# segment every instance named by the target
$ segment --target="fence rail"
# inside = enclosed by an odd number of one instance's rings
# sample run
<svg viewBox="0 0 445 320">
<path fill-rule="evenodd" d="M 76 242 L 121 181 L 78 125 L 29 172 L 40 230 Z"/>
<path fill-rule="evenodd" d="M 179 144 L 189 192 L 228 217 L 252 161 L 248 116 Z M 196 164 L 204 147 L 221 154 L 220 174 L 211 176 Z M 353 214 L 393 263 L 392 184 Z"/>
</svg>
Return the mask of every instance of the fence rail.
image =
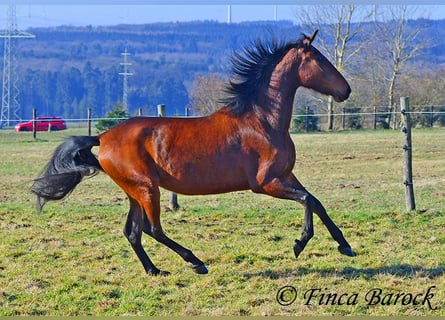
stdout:
<svg viewBox="0 0 445 320">
<path fill-rule="evenodd" d="M 400 116 L 400 112 L 387 111 L 388 108 L 372 106 L 370 107 L 345 107 L 333 114 L 334 120 L 334 129 L 339 130 L 364 129 L 379 129 L 392 127 L 393 129 L 398 128 L 401 120 Z M 413 128 L 420 127 L 445 127 L 445 106 L 412 106 L 410 113 Z M 329 115 L 323 112 L 317 112 L 316 108 L 307 107 L 304 111 L 297 114 L 292 114 L 291 131 L 323 131 L 325 129 Z M 93 117 L 89 111 L 84 118 L 65 118 L 68 128 L 88 128 L 91 135 L 91 128 L 98 122 L 102 120 L 125 120 L 125 118 Z M 9 129 L 13 128 L 15 124 L 28 121 L 33 121 L 33 114 L 29 119 L 19 120 L 10 120 L 7 125 L 4 123 L 0 124 L 0 128 L 5 129 Z M 136 116 L 142 116 L 140 110 Z"/>
</svg>

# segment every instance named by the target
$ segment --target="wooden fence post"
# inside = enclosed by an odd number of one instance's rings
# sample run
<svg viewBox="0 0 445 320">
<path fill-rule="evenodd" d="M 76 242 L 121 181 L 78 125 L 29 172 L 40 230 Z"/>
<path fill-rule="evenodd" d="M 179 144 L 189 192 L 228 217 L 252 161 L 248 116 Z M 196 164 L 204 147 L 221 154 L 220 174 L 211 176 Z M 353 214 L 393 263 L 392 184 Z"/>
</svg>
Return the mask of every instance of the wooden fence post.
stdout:
<svg viewBox="0 0 445 320">
<path fill-rule="evenodd" d="M 91 136 L 91 132 L 92 116 L 92 109 L 90 108 L 89 107 L 87 111 L 87 115 L 88 131 L 88 136 Z"/>
<path fill-rule="evenodd" d="M 173 192 L 169 192 L 169 200 L 170 208 L 175 211 L 179 209 L 179 206 L 177 198 L 177 194 Z M 157 105 L 158 117 L 165 117 L 166 115 L 166 108 L 165 104 L 159 104 Z"/>
<path fill-rule="evenodd" d="M 430 121 L 430 127 L 432 128 L 434 125 L 434 106 L 431 106 Z"/>
<path fill-rule="evenodd" d="M 158 103 L 157 108 L 158 117 L 165 117 L 166 115 L 166 108 L 165 104 L 159 104 Z"/>
<path fill-rule="evenodd" d="M 345 130 L 346 126 L 346 112 L 344 106 L 342 109 L 342 130 Z"/>
<path fill-rule="evenodd" d="M 33 128 L 33 138 L 36 139 L 37 126 L 36 117 L 36 108 L 33 108 L 32 118 Z"/>
<path fill-rule="evenodd" d="M 401 116 L 403 124 L 402 131 L 405 135 L 405 138 L 403 148 L 403 170 L 405 190 L 405 197 L 406 207 L 408 211 L 415 210 L 415 203 L 413 183 L 412 174 L 412 149 L 411 126 L 411 122 L 409 108 L 409 97 L 401 97 L 400 100 L 401 112 Z"/>
</svg>

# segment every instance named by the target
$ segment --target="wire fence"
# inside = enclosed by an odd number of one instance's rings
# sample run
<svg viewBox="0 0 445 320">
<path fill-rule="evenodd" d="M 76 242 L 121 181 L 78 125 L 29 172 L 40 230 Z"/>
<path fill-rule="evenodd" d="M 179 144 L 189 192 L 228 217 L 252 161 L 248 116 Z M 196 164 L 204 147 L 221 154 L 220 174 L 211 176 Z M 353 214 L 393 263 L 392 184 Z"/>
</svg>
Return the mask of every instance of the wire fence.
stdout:
<svg viewBox="0 0 445 320">
<path fill-rule="evenodd" d="M 345 107 L 338 111 L 330 115 L 324 112 L 318 112 L 317 108 L 306 107 L 304 111 L 292 116 L 291 126 L 290 131 L 308 131 L 327 130 L 329 117 L 333 123 L 333 130 L 340 130 L 369 129 L 386 129 L 391 128 L 395 129 L 400 127 L 401 115 L 396 106 L 391 110 L 387 107 L 381 107 L 371 106 L 369 107 Z M 412 121 L 413 128 L 426 127 L 445 127 L 445 106 L 412 106 L 413 111 L 409 111 Z"/>
<path fill-rule="evenodd" d="M 401 114 L 396 107 L 388 112 L 388 107 L 371 106 L 367 107 L 345 107 L 330 115 L 316 107 L 306 107 L 304 111 L 292 115 L 290 131 L 295 132 L 324 131 L 328 129 L 329 116 L 333 124 L 333 130 L 386 129 L 391 128 L 395 129 L 400 127 Z M 445 127 L 445 106 L 412 106 L 410 113 L 413 128 L 426 127 Z M 90 133 L 100 121 L 111 120 L 125 120 L 126 118 L 92 117 L 90 110 L 85 118 L 64 118 L 68 128 L 88 128 Z M 34 121 L 32 115 L 29 119 L 21 120 L 11 120 L 1 126 L 2 129 L 14 129 L 15 124 Z M 139 109 L 136 116 L 144 116 Z M 190 117 L 188 116 L 177 116 L 180 117 Z"/>
</svg>

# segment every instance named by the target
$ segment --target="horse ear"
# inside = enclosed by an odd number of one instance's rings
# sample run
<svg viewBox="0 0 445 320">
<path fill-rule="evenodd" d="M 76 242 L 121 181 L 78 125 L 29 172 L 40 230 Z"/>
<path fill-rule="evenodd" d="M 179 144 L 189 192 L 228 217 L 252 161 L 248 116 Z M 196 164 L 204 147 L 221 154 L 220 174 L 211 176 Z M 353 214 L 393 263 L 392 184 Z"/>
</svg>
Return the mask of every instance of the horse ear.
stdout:
<svg viewBox="0 0 445 320">
<path fill-rule="evenodd" d="M 311 45 L 315 38 L 318 32 L 318 30 L 316 30 L 313 34 L 313 35 L 309 37 L 304 34 L 303 35 L 303 43 L 305 47 L 309 47 Z"/>
<path fill-rule="evenodd" d="M 315 30 L 315 31 L 312 36 L 308 38 L 309 42 L 310 45 L 314 40 L 319 30 Z"/>
</svg>

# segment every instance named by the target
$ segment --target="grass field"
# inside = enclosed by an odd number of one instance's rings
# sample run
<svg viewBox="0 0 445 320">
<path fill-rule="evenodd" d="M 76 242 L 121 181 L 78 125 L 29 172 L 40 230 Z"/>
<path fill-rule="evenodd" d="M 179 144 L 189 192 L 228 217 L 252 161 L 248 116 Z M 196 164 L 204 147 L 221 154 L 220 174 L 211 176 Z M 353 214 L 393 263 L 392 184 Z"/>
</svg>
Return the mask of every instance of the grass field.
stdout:
<svg viewBox="0 0 445 320">
<path fill-rule="evenodd" d="M 402 170 L 402 134 L 398 131 L 378 131 L 302 134 L 293 136 L 297 147 L 296 175 L 325 205 L 332 218 L 341 228 L 357 254 L 355 258 L 344 257 L 337 252 L 335 243 L 315 216 L 315 235 L 298 259 L 294 258 L 292 247 L 295 238 L 299 238 L 303 220 L 303 210 L 300 204 L 246 192 L 200 197 L 179 196 L 180 209 L 176 212 L 167 211 L 167 192 L 162 198 L 164 228 L 169 236 L 194 251 L 209 267 L 209 275 L 197 275 L 174 253 L 145 235 L 143 239 L 145 248 L 157 266 L 172 273 L 169 277 L 150 277 L 145 274 L 141 265 L 122 233 L 128 207 L 126 197 L 104 173 L 86 180 L 64 201 L 48 204 L 40 215 L 34 208 L 35 200 L 28 190 L 33 178 L 41 171 L 52 151 L 65 135 L 87 134 L 80 129 L 71 129 L 63 132 L 39 133 L 36 142 L 30 133 L 17 134 L 0 130 L 1 173 L 0 192 L 0 315 L 438 315 L 445 316 L 445 130 L 413 130 L 413 169 L 417 211 L 405 212 Z"/>
</svg>

